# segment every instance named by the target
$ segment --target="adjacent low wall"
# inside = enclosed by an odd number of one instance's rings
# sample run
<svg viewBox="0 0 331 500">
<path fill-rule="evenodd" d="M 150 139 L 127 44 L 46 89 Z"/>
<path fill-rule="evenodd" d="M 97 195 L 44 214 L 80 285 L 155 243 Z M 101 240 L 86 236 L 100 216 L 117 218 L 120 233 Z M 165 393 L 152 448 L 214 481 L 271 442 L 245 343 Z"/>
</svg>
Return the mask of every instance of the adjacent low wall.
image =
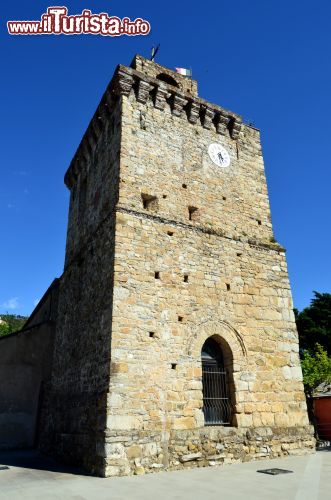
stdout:
<svg viewBox="0 0 331 500">
<path fill-rule="evenodd" d="M 42 299 L 22 331 L 0 338 L 0 449 L 7 449 L 33 447 L 37 438 L 36 432 L 40 402 L 42 395 L 42 388 L 49 378 L 51 369 L 57 300 L 58 280 L 55 280 Z"/>
</svg>

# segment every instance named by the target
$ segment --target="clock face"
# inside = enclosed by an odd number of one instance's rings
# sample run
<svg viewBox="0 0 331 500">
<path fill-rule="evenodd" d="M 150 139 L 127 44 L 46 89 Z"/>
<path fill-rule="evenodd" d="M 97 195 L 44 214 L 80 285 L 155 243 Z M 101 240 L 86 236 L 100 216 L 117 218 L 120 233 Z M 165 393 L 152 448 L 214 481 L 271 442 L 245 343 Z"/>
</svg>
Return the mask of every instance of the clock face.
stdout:
<svg viewBox="0 0 331 500">
<path fill-rule="evenodd" d="M 214 164 L 215 164 L 220 167 L 224 168 L 229 166 L 230 164 L 230 158 L 229 154 L 226 149 L 219 144 L 217 143 L 213 143 L 209 145 L 208 150 L 209 155 Z"/>
</svg>

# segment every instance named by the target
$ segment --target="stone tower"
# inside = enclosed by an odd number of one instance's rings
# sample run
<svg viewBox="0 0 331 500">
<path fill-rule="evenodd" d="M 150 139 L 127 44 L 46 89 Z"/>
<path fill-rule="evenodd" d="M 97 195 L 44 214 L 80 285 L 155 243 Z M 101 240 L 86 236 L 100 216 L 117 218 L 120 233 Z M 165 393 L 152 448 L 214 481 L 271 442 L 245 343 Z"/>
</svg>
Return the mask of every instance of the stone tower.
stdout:
<svg viewBox="0 0 331 500">
<path fill-rule="evenodd" d="M 61 283 L 51 382 L 46 391 L 41 426 L 40 446 L 43 450 L 79 464 L 100 475 L 121 475 L 188 466 L 212 465 L 269 456 L 273 457 L 312 450 L 314 443 L 307 417 L 298 352 L 298 342 L 284 250 L 273 238 L 259 130 L 243 123 L 240 116 L 198 97 L 197 82 L 136 55 L 130 67 L 119 65 L 94 115 L 65 176 L 65 182 L 71 193 L 65 265 Z M 202 373 L 204 356 L 222 367 L 224 391 L 214 390 Z M 213 397 L 226 406 L 226 417 L 212 417 L 206 406 Z M 220 349 L 213 359 L 212 345 Z"/>
</svg>

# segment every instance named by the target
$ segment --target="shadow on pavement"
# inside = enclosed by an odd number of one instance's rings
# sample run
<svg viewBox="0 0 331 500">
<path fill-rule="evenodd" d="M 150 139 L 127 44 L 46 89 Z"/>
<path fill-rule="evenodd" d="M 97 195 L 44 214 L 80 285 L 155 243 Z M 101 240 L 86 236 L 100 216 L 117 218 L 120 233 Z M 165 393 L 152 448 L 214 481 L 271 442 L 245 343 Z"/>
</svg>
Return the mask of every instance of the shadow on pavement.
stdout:
<svg viewBox="0 0 331 500">
<path fill-rule="evenodd" d="M 331 452 L 331 446 L 326 446 L 328 447 L 318 447 L 317 450 L 319 452 Z"/>
<path fill-rule="evenodd" d="M 77 475 L 90 476 L 87 472 L 80 468 L 62 464 L 51 458 L 42 455 L 36 450 L 16 450 L 4 451 L 0 450 L 0 466 L 4 466 L 40 470 Z"/>
</svg>

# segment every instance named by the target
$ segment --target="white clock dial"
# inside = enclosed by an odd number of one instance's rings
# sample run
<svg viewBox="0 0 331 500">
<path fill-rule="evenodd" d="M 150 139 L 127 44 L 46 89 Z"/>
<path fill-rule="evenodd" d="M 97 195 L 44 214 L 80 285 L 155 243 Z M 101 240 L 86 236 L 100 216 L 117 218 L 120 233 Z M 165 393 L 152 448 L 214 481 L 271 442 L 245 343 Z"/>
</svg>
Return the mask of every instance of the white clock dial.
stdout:
<svg viewBox="0 0 331 500">
<path fill-rule="evenodd" d="M 225 148 L 219 144 L 217 143 L 213 143 L 209 145 L 208 149 L 208 153 L 213 163 L 220 167 L 224 168 L 229 166 L 230 164 L 230 158 L 229 154 Z"/>
</svg>

